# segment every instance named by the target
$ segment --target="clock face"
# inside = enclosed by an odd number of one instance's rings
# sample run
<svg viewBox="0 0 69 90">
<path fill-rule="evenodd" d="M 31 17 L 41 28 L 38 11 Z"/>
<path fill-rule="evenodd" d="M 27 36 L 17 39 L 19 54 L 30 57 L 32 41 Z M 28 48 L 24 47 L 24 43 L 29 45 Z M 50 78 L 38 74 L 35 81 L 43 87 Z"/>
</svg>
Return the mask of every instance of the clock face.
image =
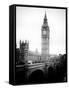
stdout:
<svg viewBox="0 0 69 90">
<path fill-rule="evenodd" d="M 46 35 L 46 31 L 43 31 L 43 34 Z"/>
</svg>

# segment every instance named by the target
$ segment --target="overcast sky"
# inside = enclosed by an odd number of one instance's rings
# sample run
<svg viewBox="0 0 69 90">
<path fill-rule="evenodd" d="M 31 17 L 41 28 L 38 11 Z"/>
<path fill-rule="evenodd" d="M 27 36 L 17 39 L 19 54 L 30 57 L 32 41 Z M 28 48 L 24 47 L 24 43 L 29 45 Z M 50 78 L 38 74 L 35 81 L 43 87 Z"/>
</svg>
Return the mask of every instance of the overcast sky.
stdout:
<svg viewBox="0 0 69 90">
<path fill-rule="evenodd" d="M 45 12 L 46 10 L 46 15 L 48 20 L 48 24 L 50 29 L 50 41 L 49 41 L 50 43 L 49 48 L 50 46 L 50 51 L 49 49 L 50 54 L 64 54 L 66 49 L 65 46 L 66 48 L 65 44 L 66 46 L 66 37 L 65 39 L 66 35 L 65 37 L 66 33 L 66 21 L 65 23 L 66 19 L 66 11 L 63 9 L 57 9 L 39 8 L 23 7 L 17 7 L 16 10 L 16 38 L 17 48 L 19 45 L 19 41 L 29 40 L 29 50 L 34 51 L 35 51 L 37 48 L 40 53 L 41 51 L 41 30 L 43 22 L 44 16 L 45 16 Z"/>
</svg>

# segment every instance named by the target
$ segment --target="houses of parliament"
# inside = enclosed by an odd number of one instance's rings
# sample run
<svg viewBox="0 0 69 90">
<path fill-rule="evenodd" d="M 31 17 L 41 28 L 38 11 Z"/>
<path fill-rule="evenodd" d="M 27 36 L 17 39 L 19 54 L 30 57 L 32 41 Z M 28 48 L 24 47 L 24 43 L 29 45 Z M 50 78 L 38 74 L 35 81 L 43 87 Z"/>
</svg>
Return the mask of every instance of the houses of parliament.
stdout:
<svg viewBox="0 0 69 90">
<path fill-rule="evenodd" d="M 29 51 L 29 42 L 27 40 L 23 41 L 20 40 L 20 48 L 17 48 L 16 50 L 17 54 L 16 52 L 17 63 L 20 62 L 24 62 L 22 63 L 29 62 L 34 62 L 32 63 L 39 62 L 47 62 L 49 57 L 49 44 L 50 32 L 47 19 L 46 13 L 45 11 L 45 15 L 43 20 L 43 24 L 41 28 L 41 53 L 40 55 L 38 51 L 37 48 L 35 52 Z"/>
</svg>

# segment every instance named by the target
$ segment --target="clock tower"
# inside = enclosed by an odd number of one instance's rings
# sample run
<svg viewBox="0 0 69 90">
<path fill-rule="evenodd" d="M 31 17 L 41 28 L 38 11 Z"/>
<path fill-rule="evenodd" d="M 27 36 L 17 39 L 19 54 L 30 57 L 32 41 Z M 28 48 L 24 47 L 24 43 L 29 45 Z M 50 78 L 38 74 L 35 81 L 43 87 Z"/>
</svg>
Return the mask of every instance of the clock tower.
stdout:
<svg viewBox="0 0 69 90">
<path fill-rule="evenodd" d="M 48 60 L 49 52 L 49 28 L 47 20 L 46 13 L 45 14 L 45 15 L 42 27 L 41 32 L 41 38 L 42 44 L 41 42 L 42 47 L 41 45 L 42 49 L 41 47 L 42 57 L 42 61 L 44 61 Z"/>
</svg>

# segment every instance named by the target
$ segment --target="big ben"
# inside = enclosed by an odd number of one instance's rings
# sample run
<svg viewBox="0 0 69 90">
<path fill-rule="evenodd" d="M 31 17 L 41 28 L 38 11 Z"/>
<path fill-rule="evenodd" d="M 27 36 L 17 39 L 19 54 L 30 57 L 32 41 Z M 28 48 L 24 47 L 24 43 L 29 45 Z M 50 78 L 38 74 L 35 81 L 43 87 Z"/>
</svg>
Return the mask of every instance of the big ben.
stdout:
<svg viewBox="0 0 69 90">
<path fill-rule="evenodd" d="M 48 60 L 49 52 L 49 34 L 50 30 L 49 32 L 49 26 L 48 25 L 46 13 L 45 14 L 44 19 L 41 31 L 41 42 L 42 40 L 41 46 L 42 46 L 41 50 L 42 54 L 42 60 L 44 61 Z"/>
</svg>

